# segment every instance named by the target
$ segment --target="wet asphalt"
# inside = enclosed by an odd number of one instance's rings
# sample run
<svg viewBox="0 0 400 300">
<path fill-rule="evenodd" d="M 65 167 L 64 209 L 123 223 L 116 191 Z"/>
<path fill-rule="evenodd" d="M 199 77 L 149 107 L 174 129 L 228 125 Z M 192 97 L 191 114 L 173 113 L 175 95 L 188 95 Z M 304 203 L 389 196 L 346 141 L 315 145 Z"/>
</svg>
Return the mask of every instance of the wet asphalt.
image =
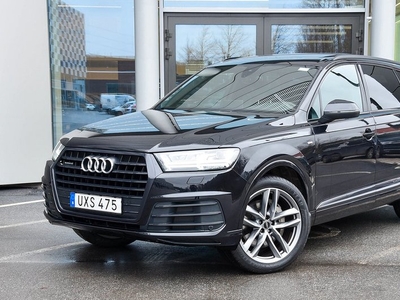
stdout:
<svg viewBox="0 0 400 300">
<path fill-rule="evenodd" d="M 122 249 L 99 249 L 83 241 L 70 229 L 49 224 L 43 215 L 43 201 L 39 184 L 0 187 L 0 299 L 192 299 L 381 299 L 400 299 L 400 220 L 389 205 L 371 211 L 332 222 L 313 228 L 304 251 L 295 263 L 281 272 L 267 275 L 254 275 L 239 270 L 221 257 L 216 249 L 207 247 L 189 247 L 173 246 L 137 241 Z"/>
</svg>

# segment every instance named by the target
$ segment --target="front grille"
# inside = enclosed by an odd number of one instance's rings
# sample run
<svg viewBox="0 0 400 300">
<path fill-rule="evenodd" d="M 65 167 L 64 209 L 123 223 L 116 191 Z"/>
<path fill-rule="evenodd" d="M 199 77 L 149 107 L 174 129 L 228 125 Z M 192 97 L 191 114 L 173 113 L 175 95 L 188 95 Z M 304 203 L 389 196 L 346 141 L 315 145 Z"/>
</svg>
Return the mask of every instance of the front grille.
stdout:
<svg viewBox="0 0 400 300">
<path fill-rule="evenodd" d="M 218 201 L 212 199 L 207 200 L 191 200 L 175 202 L 167 202 L 157 203 L 153 208 L 148 226 L 148 231 L 159 232 L 207 232 L 217 230 L 222 227 L 225 223 L 222 211 Z"/>
<path fill-rule="evenodd" d="M 104 196 L 121 197 L 123 203 L 122 214 L 112 217 L 127 219 L 133 221 L 138 219 L 144 193 L 148 178 L 145 159 L 142 155 L 126 154 L 119 154 L 102 152 L 66 150 L 56 164 L 54 169 L 55 175 L 55 183 L 60 204 L 63 209 L 69 211 L 77 211 L 69 206 L 69 202 L 70 192 L 76 192 Z M 86 172 L 81 169 L 81 163 L 83 158 L 90 155 L 95 156 L 100 156 L 106 158 L 113 158 L 115 161 L 115 166 L 112 172 L 108 174 L 93 172 Z M 105 215 L 101 212 L 94 212 L 90 211 L 90 214 Z"/>
</svg>

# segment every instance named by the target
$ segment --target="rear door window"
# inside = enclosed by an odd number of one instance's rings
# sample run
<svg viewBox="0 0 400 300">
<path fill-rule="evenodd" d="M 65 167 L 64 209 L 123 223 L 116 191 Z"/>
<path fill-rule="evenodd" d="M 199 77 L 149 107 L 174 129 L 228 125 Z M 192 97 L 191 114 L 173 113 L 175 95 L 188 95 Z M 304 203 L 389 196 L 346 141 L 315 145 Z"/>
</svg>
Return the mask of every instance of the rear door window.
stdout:
<svg viewBox="0 0 400 300">
<path fill-rule="evenodd" d="M 395 73 L 392 69 L 378 66 L 366 65 L 361 65 L 364 75 L 365 80 L 368 88 L 372 110 L 379 110 L 395 108 L 400 108 L 400 84 L 398 78 Z M 398 71 L 398 75 L 400 75 Z"/>
</svg>

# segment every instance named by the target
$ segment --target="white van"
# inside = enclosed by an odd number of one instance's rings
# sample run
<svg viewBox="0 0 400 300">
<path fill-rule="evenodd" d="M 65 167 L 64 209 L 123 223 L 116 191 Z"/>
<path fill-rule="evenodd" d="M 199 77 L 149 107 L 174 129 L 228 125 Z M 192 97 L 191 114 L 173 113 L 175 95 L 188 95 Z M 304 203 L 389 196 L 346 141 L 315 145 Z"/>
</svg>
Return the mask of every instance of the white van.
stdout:
<svg viewBox="0 0 400 300">
<path fill-rule="evenodd" d="M 100 101 L 102 110 L 104 110 L 108 113 L 115 107 L 122 105 L 129 101 L 133 101 L 136 99 L 132 96 L 127 94 L 110 94 L 104 93 L 100 95 Z"/>
</svg>

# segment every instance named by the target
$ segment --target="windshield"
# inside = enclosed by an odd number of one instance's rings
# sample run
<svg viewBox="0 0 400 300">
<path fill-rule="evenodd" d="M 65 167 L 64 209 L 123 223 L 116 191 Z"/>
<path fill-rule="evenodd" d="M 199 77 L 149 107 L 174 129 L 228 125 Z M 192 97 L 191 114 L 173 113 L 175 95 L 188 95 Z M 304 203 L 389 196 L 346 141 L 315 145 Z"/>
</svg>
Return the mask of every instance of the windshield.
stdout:
<svg viewBox="0 0 400 300">
<path fill-rule="evenodd" d="M 287 63 L 259 63 L 207 68 L 192 77 L 166 98 L 158 105 L 157 109 L 168 109 L 212 111 L 244 111 L 265 112 L 283 114 L 295 111 L 315 75 L 317 71 L 316 66 L 308 67 L 304 65 L 296 64 Z"/>
</svg>

